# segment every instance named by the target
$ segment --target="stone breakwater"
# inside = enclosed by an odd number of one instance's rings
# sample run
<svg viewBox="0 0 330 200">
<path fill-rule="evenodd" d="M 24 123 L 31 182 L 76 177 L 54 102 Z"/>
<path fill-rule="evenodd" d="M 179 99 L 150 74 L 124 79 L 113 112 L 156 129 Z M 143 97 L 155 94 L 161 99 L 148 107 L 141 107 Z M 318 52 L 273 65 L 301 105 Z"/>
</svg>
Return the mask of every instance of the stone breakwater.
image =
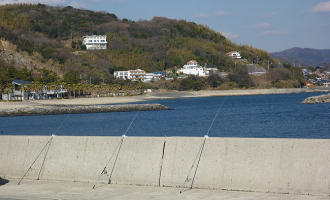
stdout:
<svg viewBox="0 0 330 200">
<path fill-rule="evenodd" d="M 302 103 L 306 104 L 321 103 L 330 103 L 330 94 L 325 95 L 315 96 L 314 96 L 306 98 Z"/>
<path fill-rule="evenodd" d="M 15 116 L 19 116 L 42 115 L 46 115 L 67 114 L 72 114 L 91 113 L 114 112 L 120 112 L 139 111 L 143 111 L 166 110 L 173 110 L 166 106 L 159 104 L 124 104 L 122 105 L 66 105 L 51 105 L 34 107 L 0 110 L 0 117 Z"/>
</svg>

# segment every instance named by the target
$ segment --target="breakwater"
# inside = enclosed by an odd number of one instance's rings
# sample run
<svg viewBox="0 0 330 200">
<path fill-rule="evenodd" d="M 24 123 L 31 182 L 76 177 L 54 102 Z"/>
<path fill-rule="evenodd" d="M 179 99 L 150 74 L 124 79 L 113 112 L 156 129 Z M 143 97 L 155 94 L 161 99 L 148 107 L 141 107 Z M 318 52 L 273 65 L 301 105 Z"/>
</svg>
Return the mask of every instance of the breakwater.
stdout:
<svg viewBox="0 0 330 200">
<path fill-rule="evenodd" d="M 58 136 L 54 137 L 48 136 L 0 136 L 0 177 L 5 178 L 21 178 L 27 173 L 21 184 L 29 184 L 28 179 L 76 181 L 90 182 L 95 183 L 108 161 L 110 161 L 106 169 L 102 173 L 98 183 L 106 183 L 126 185 L 136 185 L 178 187 L 178 193 L 191 167 L 193 171 L 188 178 L 187 188 L 191 187 L 194 174 L 197 169 L 192 188 L 199 188 L 280 193 L 329 196 L 330 192 L 330 140 L 324 139 L 284 139 L 262 138 L 206 138 L 199 164 L 192 165 L 202 144 L 204 138 L 190 137 L 124 137 L 119 153 L 117 147 L 123 137 L 90 137 Z M 50 145 L 46 147 L 48 140 Z"/>
<path fill-rule="evenodd" d="M 119 112 L 138 111 L 167 110 L 172 110 L 168 107 L 160 104 L 124 104 L 120 105 L 57 105 L 37 106 L 25 108 L 20 108 L 0 110 L 0 117 L 15 116 L 41 115 L 69 114 L 93 113 L 112 112 Z"/>
<path fill-rule="evenodd" d="M 322 95 L 309 97 L 305 99 L 302 103 L 307 104 L 322 103 L 330 103 L 330 94 L 326 94 L 328 95 Z"/>
</svg>

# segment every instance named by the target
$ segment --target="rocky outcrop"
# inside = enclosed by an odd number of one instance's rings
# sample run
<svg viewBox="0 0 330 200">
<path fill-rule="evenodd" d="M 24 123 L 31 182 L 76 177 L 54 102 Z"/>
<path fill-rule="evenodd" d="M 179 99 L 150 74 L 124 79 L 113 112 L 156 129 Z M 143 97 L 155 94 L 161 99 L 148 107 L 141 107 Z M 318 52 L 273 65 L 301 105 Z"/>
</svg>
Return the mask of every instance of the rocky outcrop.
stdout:
<svg viewBox="0 0 330 200">
<path fill-rule="evenodd" d="M 306 98 L 302 103 L 306 104 L 319 103 L 330 103 L 330 94 L 325 95 L 315 96 L 314 96 Z"/>
<path fill-rule="evenodd" d="M 52 70 L 58 74 L 60 78 L 63 78 L 63 73 L 59 64 L 51 59 L 50 59 L 46 61 L 42 61 L 43 59 L 41 55 L 39 53 L 35 52 L 31 55 L 24 51 L 21 51 L 17 52 L 16 45 L 14 45 L 10 42 L 2 39 L 0 39 L 0 61 L 2 61 L 7 64 L 12 65 L 18 70 L 24 68 L 22 67 L 27 67 L 28 70 L 33 70 L 45 68 L 45 69 Z"/>
<path fill-rule="evenodd" d="M 166 106 L 159 104 L 124 104 L 122 105 L 91 105 L 87 106 L 79 105 L 73 106 L 63 105 L 43 106 L 24 108 L 20 108 L 12 109 L 0 110 L 0 117 L 15 116 L 43 115 L 67 114 L 95 113 L 110 112 L 119 112 L 138 111 L 142 111 L 165 110 L 173 110 Z"/>
</svg>

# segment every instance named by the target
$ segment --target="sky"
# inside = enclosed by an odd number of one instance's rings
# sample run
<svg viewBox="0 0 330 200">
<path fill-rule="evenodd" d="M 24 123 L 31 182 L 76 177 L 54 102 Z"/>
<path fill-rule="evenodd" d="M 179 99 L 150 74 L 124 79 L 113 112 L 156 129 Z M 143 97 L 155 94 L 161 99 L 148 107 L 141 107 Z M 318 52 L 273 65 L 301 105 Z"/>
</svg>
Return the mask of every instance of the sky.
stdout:
<svg viewBox="0 0 330 200">
<path fill-rule="evenodd" d="M 221 33 L 233 42 L 239 45 L 248 45 L 271 52 L 278 52 L 295 47 L 321 49 L 330 49 L 330 1 L 310 0 L 203 0 L 72 0 L 0 0 L 0 5 L 18 3 L 40 3 L 55 6 L 69 6 L 96 11 L 104 11 L 115 14 L 120 19 L 124 18 L 136 21 L 143 20 L 151 20 L 154 16 L 171 18 L 172 19 L 182 19 L 199 24 L 205 25 L 212 29 Z"/>
</svg>

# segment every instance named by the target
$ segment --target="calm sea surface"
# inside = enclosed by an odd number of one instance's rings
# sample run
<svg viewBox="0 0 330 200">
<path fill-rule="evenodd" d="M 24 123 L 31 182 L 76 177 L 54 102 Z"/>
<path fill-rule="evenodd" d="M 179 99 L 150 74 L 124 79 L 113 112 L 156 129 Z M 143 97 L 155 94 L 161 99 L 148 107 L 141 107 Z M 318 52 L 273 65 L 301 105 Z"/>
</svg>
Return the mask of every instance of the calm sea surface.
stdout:
<svg viewBox="0 0 330 200">
<path fill-rule="evenodd" d="M 310 96 L 322 95 L 324 93 L 302 93 L 298 94 L 261 95 L 247 96 L 210 97 L 200 98 L 188 98 L 168 100 L 147 101 L 142 103 L 159 103 L 173 108 L 175 110 L 159 111 L 150 111 L 107 113 L 32 116 L 8 117 L 0 117 L 0 135 L 51 135 L 55 133 L 60 136 L 122 136 L 128 128 L 126 136 L 192 136 L 203 137 L 209 130 L 209 137 L 235 137 L 280 138 L 311 138 L 330 139 L 330 104 L 300 104 L 304 99 Z M 214 118 L 214 122 L 211 128 L 210 127 Z M 219 109 L 219 114 L 215 117 Z M 132 122 L 135 115 L 136 119 Z"/>
</svg>

